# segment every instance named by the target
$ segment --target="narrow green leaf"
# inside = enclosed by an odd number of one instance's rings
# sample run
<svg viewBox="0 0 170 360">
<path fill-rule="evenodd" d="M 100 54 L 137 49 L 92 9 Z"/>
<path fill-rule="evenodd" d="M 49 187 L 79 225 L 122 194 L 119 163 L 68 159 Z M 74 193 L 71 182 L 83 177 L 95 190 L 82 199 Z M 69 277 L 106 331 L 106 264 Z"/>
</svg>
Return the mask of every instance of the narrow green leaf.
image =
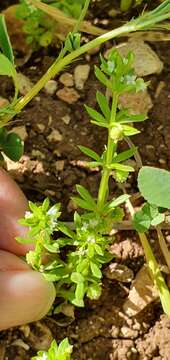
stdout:
<svg viewBox="0 0 170 360">
<path fill-rule="evenodd" d="M 142 195 L 149 203 L 157 205 L 159 207 L 164 207 L 162 208 L 170 209 L 170 172 L 165 170 L 152 167 L 145 166 L 139 171 L 138 180 L 138 186 L 140 191 Z"/>
<path fill-rule="evenodd" d="M 71 275 L 71 281 L 77 284 L 83 282 L 84 282 L 84 278 L 81 274 L 77 272 L 73 272 Z"/>
<path fill-rule="evenodd" d="M 102 246 L 100 246 L 97 244 L 96 243 L 94 247 L 97 254 L 103 256 L 103 251 L 101 247 Z"/>
<path fill-rule="evenodd" d="M 127 117 L 126 119 L 126 115 L 124 119 L 123 117 L 120 121 L 117 121 L 122 124 L 125 123 L 131 123 L 138 122 L 142 122 L 146 120 L 148 118 L 146 114 L 130 115 L 130 113 Z"/>
<path fill-rule="evenodd" d="M 0 54 L 0 75 L 7 76 L 11 77 L 16 78 L 16 71 L 14 66 L 10 61 L 4 54 Z"/>
<path fill-rule="evenodd" d="M 50 202 L 48 198 L 46 198 L 43 202 L 42 206 L 42 210 L 45 212 L 47 212 L 48 208 L 49 210 Z"/>
<path fill-rule="evenodd" d="M 96 121 L 100 123 L 101 121 L 101 123 L 105 123 L 107 122 L 105 118 L 98 112 L 92 108 L 86 105 L 85 106 L 86 110 L 91 118 Z"/>
<path fill-rule="evenodd" d="M 128 136 L 132 136 L 137 134 L 141 132 L 140 131 L 133 127 L 127 125 L 123 125 L 123 129 L 124 135 Z"/>
<path fill-rule="evenodd" d="M 98 90 L 96 96 L 98 104 L 105 118 L 109 121 L 111 114 L 111 113 L 108 101 L 105 95 L 104 95 L 99 91 Z"/>
<path fill-rule="evenodd" d="M 132 147 L 132 148 L 121 153 L 117 155 L 113 158 L 113 162 L 115 163 L 117 162 L 121 162 L 126 160 L 130 158 L 136 153 L 137 149 L 137 147 Z"/>
<path fill-rule="evenodd" d="M 81 283 L 77 283 L 75 294 L 76 300 L 83 300 L 84 294 L 85 293 L 84 282 L 79 282 Z"/>
<path fill-rule="evenodd" d="M 78 146 L 81 151 L 86 155 L 90 157 L 98 162 L 101 162 L 101 158 L 100 157 L 96 152 L 92 150 L 87 147 L 83 146 Z"/>
<path fill-rule="evenodd" d="M 79 207 L 90 211 L 94 211 L 95 209 L 95 207 L 88 203 L 84 200 L 78 197 L 72 197 L 72 199 Z"/>
<path fill-rule="evenodd" d="M 101 83 L 105 85 L 105 87 L 106 87 L 112 91 L 112 84 L 110 80 L 108 80 L 108 79 L 104 74 L 99 68 L 95 66 L 95 74 L 97 78 Z"/>
<path fill-rule="evenodd" d="M 3 53 L 14 66 L 14 57 L 12 48 L 11 43 L 9 38 L 4 15 L 0 15 L 0 48 L 1 48 Z"/>
<path fill-rule="evenodd" d="M 15 88 L 15 91 L 14 100 L 16 100 L 18 93 L 18 84 L 17 73 L 14 66 L 6 56 L 2 54 L 0 54 L 0 75 L 12 77 Z"/>
<path fill-rule="evenodd" d="M 91 162 L 93 161 L 87 163 L 87 164 L 89 168 L 95 168 L 101 166 L 103 166 L 103 163 L 101 162 L 96 162 L 98 161 L 94 162 L 96 161 Z"/>
<path fill-rule="evenodd" d="M 66 339 L 63 339 L 60 343 L 58 347 L 58 353 L 60 356 L 64 356 L 63 359 L 63 360 L 67 360 L 68 354 L 71 354 L 72 350 L 72 346 L 69 343 L 68 338 L 64 338 Z M 53 343 L 54 341 L 54 344 L 56 344 L 54 339 Z M 53 353 L 54 355 L 54 352 Z"/>
<path fill-rule="evenodd" d="M 92 120 L 90 122 L 95 125 L 106 128 L 107 128 L 110 126 L 106 123 L 99 122 Z"/>
<path fill-rule="evenodd" d="M 22 237 L 17 237 L 15 238 L 19 243 L 24 244 L 29 244 L 33 243 L 33 239 L 32 239 L 25 237 L 26 238 Z"/>
<path fill-rule="evenodd" d="M 130 196 L 128 194 L 124 194 L 118 197 L 119 198 L 114 199 L 109 203 L 108 208 L 111 209 L 109 208 L 114 208 L 120 205 L 128 200 Z"/>
<path fill-rule="evenodd" d="M 134 168 L 130 166 L 125 165 L 118 163 L 113 164 L 115 163 L 111 164 L 109 167 L 110 169 L 114 169 L 125 172 L 133 172 L 134 170 Z"/>
<path fill-rule="evenodd" d="M 97 278 L 101 279 L 102 277 L 102 273 L 98 265 L 95 263 L 91 261 L 90 263 L 90 267 L 93 275 L 94 276 Z"/>
<path fill-rule="evenodd" d="M 72 239 L 74 239 L 75 235 L 75 233 L 64 224 L 62 222 L 58 222 L 57 226 L 58 230 L 65 234 L 67 236 Z"/>
<path fill-rule="evenodd" d="M 76 185 L 76 189 L 80 196 L 86 201 L 94 207 L 96 206 L 96 202 L 95 201 L 91 195 L 88 191 L 88 190 L 84 188 L 84 187 L 80 185 Z"/>
</svg>

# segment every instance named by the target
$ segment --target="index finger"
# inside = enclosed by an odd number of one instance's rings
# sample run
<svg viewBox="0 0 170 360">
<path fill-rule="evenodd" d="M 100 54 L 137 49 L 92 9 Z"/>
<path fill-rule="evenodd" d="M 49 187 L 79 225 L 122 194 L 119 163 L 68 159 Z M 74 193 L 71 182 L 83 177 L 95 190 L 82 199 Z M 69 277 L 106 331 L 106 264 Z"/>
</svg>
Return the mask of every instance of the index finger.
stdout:
<svg viewBox="0 0 170 360">
<path fill-rule="evenodd" d="M 27 230 L 25 227 L 18 224 L 18 219 L 24 217 L 25 212 L 28 208 L 28 203 L 23 193 L 13 179 L 9 176 L 5 170 L 0 169 L 0 249 L 8 251 L 13 253 L 17 255 L 25 255 L 27 251 L 31 249 L 33 246 L 19 244 L 15 239 L 15 237 L 20 236 L 26 236 Z"/>
</svg>

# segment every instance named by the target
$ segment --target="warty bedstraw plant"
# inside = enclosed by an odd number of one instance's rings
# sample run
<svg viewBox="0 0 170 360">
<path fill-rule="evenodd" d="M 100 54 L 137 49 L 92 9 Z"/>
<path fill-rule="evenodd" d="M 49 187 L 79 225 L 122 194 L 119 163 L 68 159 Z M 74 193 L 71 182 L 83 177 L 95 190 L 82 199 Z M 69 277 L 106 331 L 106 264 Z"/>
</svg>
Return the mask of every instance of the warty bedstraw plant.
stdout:
<svg viewBox="0 0 170 360">
<path fill-rule="evenodd" d="M 102 285 L 102 265 L 110 261 L 113 256 L 109 252 L 109 245 L 112 239 L 108 235 L 115 221 L 123 219 L 123 211 L 119 206 L 130 197 L 127 195 L 122 195 L 117 198 L 112 198 L 109 194 L 109 180 L 111 176 L 115 181 L 122 182 L 126 180 L 130 172 L 134 171 L 133 167 L 125 164 L 124 162 L 135 154 L 136 149 L 135 147 L 119 153 L 118 148 L 118 144 L 126 136 L 132 136 L 140 132 L 135 128 L 129 124 L 146 120 L 146 115 L 131 115 L 129 109 L 119 109 L 118 105 L 119 97 L 126 92 L 137 92 L 146 89 L 146 85 L 142 78 L 137 78 L 134 72 L 133 66 L 134 56 L 130 52 L 127 57 L 121 57 L 117 50 L 112 50 L 107 61 L 101 55 L 101 63 L 100 67 L 95 67 L 95 74 L 97 78 L 111 94 L 111 103 L 104 94 L 98 91 L 96 95 L 99 111 L 98 111 L 86 105 L 86 109 L 91 118 L 91 122 L 99 127 L 103 127 L 107 130 L 108 136 L 108 141 L 102 154 L 98 154 L 94 151 L 81 145 L 79 149 L 91 159 L 88 163 L 89 168 L 98 166 L 101 170 L 101 180 L 97 198 L 93 198 L 89 191 L 79 184 L 76 188 L 79 196 L 73 197 L 73 201 L 83 210 L 82 216 L 75 211 L 74 218 L 75 231 L 71 230 L 60 219 L 60 205 L 57 204 L 51 207 L 47 198 L 42 205 L 37 205 L 31 202 L 29 204 L 30 208 L 30 212 L 26 212 L 24 219 L 20 220 L 20 223 L 28 227 L 28 235 L 26 239 L 18 238 L 19 242 L 33 243 L 36 249 L 27 253 L 27 261 L 35 269 L 42 272 L 47 280 L 56 282 L 56 293 L 57 297 L 68 301 L 77 306 L 84 306 L 84 301 L 85 295 L 91 299 L 98 299 L 101 293 Z M 57 240 L 54 239 L 54 233 L 58 233 Z M 45 262 L 42 260 L 46 258 Z"/>
<path fill-rule="evenodd" d="M 97 199 L 93 199 L 90 193 L 79 185 L 77 189 L 80 197 L 74 199 L 78 205 L 86 210 L 82 216 L 75 214 L 75 231 L 71 231 L 67 226 L 58 220 L 60 213 L 58 204 L 50 211 L 48 199 L 39 207 L 30 203 L 32 214 L 27 214 L 23 222 L 29 229 L 30 237 L 28 241 L 36 244 L 35 251 L 27 256 L 28 261 L 36 269 L 42 272 L 49 280 L 57 282 L 57 296 L 66 299 L 79 306 L 83 306 L 85 294 L 92 299 L 99 298 L 101 290 L 102 264 L 110 260 L 110 255 L 108 251 L 109 239 L 106 235 L 109 231 L 114 220 L 122 218 L 122 210 L 117 206 L 126 201 L 133 217 L 134 212 L 127 194 L 108 202 L 109 182 L 110 175 L 119 181 L 124 181 L 133 168 L 122 163 L 130 157 L 135 154 L 135 146 L 121 154 L 117 154 L 117 143 L 126 136 L 134 135 L 138 131 L 128 124 L 132 122 L 145 120 L 144 116 L 132 117 L 126 109 L 118 112 L 118 98 L 123 91 L 137 91 L 146 87 L 142 79 L 136 79 L 132 66 L 133 55 L 129 54 L 128 58 L 122 59 L 117 52 L 111 54 L 107 62 L 101 58 L 101 68 L 96 68 L 96 76 L 107 88 L 112 93 L 112 105 L 102 93 L 97 93 L 97 101 L 101 111 L 100 114 L 93 109 L 87 107 L 87 111 L 95 124 L 106 128 L 108 132 L 108 143 L 102 155 L 96 154 L 93 150 L 81 147 L 82 151 L 93 160 L 89 162 L 89 166 L 99 166 L 102 170 L 102 176 Z M 72 33 L 68 34 L 64 45 L 57 59 L 44 75 L 23 98 L 17 100 L 16 95 L 18 91 L 17 86 L 15 68 L 11 59 L 9 64 L 8 60 L 11 55 L 10 51 L 5 57 L 1 56 L 2 64 L 2 70 L 6 71 L 6 75 L 13 78 L 15 86 L 14 100 L 10 108 L 4 107 L 1 111 L 1 127 L 5 125 L 18 113 L 23 109 L 26 105 L 42 88 L 48 80 L 52 78 L 78 57 L 88 51 L 119 35 L 135 31 L 151 29 L 162 26 L 166 28 L 162 22 L 170 17 L 170 0 L 166 0 L 153 10 L 140 16 L 124 25 L 105 34 L 81 46 L 79 26 L 87 10 L 90 0 L 86 0 L 77 25 Z M 170 294 L 145 234 L 138 232 L 144 249 L 148 266 L 154 283 L 158 289 L 161 301 L 165 312 L 170 316 Z M 55 230 L 60 234 L 56 244 L 53 237 Z M 42 215 L 46 225 L 41 220 Z M 5 43 L 8 44 L 8 38 Z"/>
</svg>

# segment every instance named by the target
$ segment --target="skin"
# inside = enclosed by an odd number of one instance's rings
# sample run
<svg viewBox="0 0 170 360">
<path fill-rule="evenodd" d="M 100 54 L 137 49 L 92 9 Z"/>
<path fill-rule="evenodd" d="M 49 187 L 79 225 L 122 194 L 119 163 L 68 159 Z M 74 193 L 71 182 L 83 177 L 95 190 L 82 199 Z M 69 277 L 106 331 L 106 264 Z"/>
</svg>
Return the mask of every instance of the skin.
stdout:
<svg viewBox="0 0 170 360">
<path fill-rule="evenodd" d="M 55 298 L 55 290 L 53 284 L 46 282 L 40 273 L 34 271 L 22 260 L 18 257 L 25 255 L 27 251 L 31 249 L 31 246 L 19 244 L 15 239 L 16 236 L 24 236 L 27 229 L 17 223 L 18 219 L 23 217 L 28 205 L 25 196 L 16 184 L 4 170 L 0 169 L 0 330 L 38 320 L 44 316 L 49 310 Z"/>
</svg>

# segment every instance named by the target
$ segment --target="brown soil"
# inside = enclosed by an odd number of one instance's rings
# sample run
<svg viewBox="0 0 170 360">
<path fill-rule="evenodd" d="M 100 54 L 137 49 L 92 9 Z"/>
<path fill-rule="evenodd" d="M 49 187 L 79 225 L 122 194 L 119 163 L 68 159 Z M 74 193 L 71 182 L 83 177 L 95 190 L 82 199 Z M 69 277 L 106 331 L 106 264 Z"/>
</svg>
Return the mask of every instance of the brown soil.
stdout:
<svg viewBox="0 0 170 360">
<path fill-rule="evenodd" d="M 76 310 L 75 320 L 62 316 L 47 317 L 40 322 L 2 332 L 0 336 L 0 360 L 28 360 L 43 344 L 48 347 L 52 336 L 59 341 L 67 335 L 74 346 L 73 360 L 79 360 L 168 360 L 170 352 L 170 320 L 163 314 L 160 304 L 156 303 L 150 305 L 134 318 L 129 318 L 124 314 L 122 306 L 129 292 L 130 284 L 123 285 L 122 283 L 104 278 L 102 295 L 99 301 L 93 302 L 87 301 L 85 309 Z M 58 99 L 56 95 L 47 95 L 44 90 L 33 100 L 17 118 L 14 126 L 25 124 L 28 135 L 25 144 L 25 154 L 15 169 L 11 169 L 10 173 L 17 181 L 30 200 L 41 201 L 45 196 L 49 196 L 53 202 L 62 201 L 63 219 L 71 221 L 74 210 L 70 198 L 75 191 L 75 184 L 79 183 L 90 189 L 92 194 L 96 195 L 100 178 L 98 171 L 91 171 L 84 168 L 84 163 L 80 161 L 86 159 L 80 152 L 76 145 L 82 144 L 101 152 L 105 143 L 106 136 L 104 131 L 91 125 L 82 104 L 95 105 L 95 93 L 100 86 L 93 74 L 93 66 L 97 61 L 97 53 L 89 57 L 81 58 L 80 63 L 89 63 L 91 69 L 89 77 L 83 90 L 79 92 L 80 98 L 75 104 L 69 105 Z M 170 86 L 169 59 L 170 53 L 167 42 L 157 42 L 151 44 L 164 63 L 163 72 L 159 75 L 150 77 L 151 84 L 149 90 L 154 106 L 149 115 L 149 120 L 140 126 L 141 132 L 133 141 L 138 145 L 144 163 L 170 169 L 170 126 L 169 119 L 170 107 L 169 94 Z M 132 231 L 116 233 L 115 240 L 116 261 L 127 266 L 136 273 L 144 263 L 143 252 L 141 246 Z M 35 82 L 53 61 L 55 49 L 43 50 L 33 55 L 26 65 L 18 69 Z M 7 79 L 2 79 L 0 91 L 0 95 L 7 98 L 11 93 L 11 82 Z M 50 141 L 48 137 L 54 129 L 58 131 L 60 136 L 57 142 Z M 134 193 L 136 189 L 135 179 L 130 177 L 128 181 L 129 192 Z M 111 187 L 112 191 L 120 193 L 113 181 Z M 76 62 L 67 71 L 73 73 Z M 157 90 L 161 81 L 163 86 L 159 94 Z M 66 124 L 64 120 L 67 114 L 71 120 Z M 109 8 L 108 1 L 105 10 L 107 14 Z M 63 88 L 62 84 L 58 82 L 58 89 Z"/>
</svg>

